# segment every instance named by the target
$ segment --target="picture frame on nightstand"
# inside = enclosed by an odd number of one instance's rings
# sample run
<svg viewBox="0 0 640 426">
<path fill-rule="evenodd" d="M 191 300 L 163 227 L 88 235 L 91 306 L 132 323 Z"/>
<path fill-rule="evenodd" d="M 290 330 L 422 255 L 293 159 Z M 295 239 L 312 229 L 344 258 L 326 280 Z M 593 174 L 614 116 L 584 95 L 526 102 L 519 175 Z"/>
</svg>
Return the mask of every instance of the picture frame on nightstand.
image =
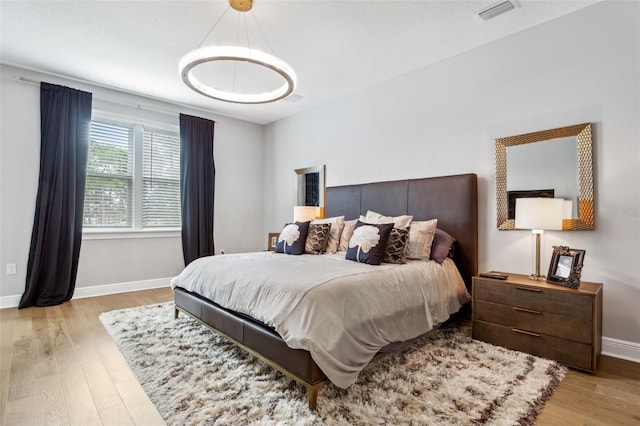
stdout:
<svg viewBox="0 0 640 426">
<path fill-rule="evenodd" d="M 585 253 L 585 250 L 570 248 L 566 246 L 553 246 L 553 252 L 547 277 L 547 282 L 553 284 L 561 285 L 569 288 L 576 289 L 580 287 L 581 270 L 582 270 Z"/>
<path fill-rule="evenodd" d="M 268 235 L 268 239 L 267 250 L 270 251 L 274 251 L 276 247 L 279 235 L 281 234 L 277 233 L 269 233 Z"/>
</svg>

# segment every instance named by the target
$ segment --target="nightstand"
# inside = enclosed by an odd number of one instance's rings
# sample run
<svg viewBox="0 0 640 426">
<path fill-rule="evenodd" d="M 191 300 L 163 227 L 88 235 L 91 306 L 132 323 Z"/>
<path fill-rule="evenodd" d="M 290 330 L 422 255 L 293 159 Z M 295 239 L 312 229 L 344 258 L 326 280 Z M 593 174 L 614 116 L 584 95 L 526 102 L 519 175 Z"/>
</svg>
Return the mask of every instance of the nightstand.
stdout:
<svg viewBox="0 0 640 426">
<path fill-rule="evenodd" d="M 596 371 L 596 364 L 601 351 L 602 321 L 602 299 L 603 285 L 599 283 L 581 282 L 579 289 L 573 289 L 540 281 L 530 280 L 524 275 L 510 274 L 507 280 L 500 280 L 474 276 L 472 287 L 472 337 L 478 340 L 558 361 L 571 367 L 587 371 L 592 373 Z"/>
</svg>

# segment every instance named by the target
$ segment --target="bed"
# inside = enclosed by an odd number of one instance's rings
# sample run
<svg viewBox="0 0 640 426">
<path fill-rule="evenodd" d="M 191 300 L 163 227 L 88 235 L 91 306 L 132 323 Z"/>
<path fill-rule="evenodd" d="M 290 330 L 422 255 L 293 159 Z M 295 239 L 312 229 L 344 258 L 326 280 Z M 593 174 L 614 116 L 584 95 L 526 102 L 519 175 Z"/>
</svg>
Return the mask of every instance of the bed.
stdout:
<svg viewBox="0 0 640 426">
<path fill-rule="evenodd" d="M 232 256 L 212 256 L 217 263 L 210 269 L 219 275 L 233 284 L 228 286 L 232 291 L 242 279 L 255 280 L 256 276 L 245 278 L 232 275 L 236 262 L 248 262 L 257 271 L 266 276 L 271 276 L 270 264 L 281 262 L 272 271 L 290 268 L 289 277 L 295 276 L 299 286 L 309 286 L 297 273 L 295 267 L 327 274 L 319 287 L 310 286 L 305 291 L 306 296 L 291 300 L 277 297 L 264 304 L 259 294 L 251 308 L 234 310 L 236 301 L 213 291 L 208 294 L 203 284 L 186 285 L 176 277 L 172 282 L 175 296 L 175 316 L 180 312 L 188 314 L 223 335 L 235 344 L 306 387 L 310 409 L 315 409 L 318 389 L 330 380 L 343 388 L 349 385 L 362 367 L 373 358 L 372 353 L 401 348 L 414 331 L 384 348 L 377 346 L 358 352 L 360 347 L 366 347 L 378 331 L 375 327 L 364 327 L 371 330 L 361 330 L 361 322 L 351 326 L 359 329 L 347 340 L 357 340 L 360 332 L 367 343 L 350 348 L 347 342 L 336 342 L 336 350 L 358 359 L 356 371 L 340 371 L 341 361 L 335 361 L 333 353 L 327 353 L 313 340 L 294 333 L 314 333 L 309 329 L 331 329 L 333 313 L 326 313 L 334 282 L 352 274 L 362 287 L 370 281 L 365 272 L 327 272 L 332 261 L 337 265 L 350 262 L 337 259 L 344 254 L 314 256 L 286 256 L 267 252 Z M 478 230 L 477 219 L 477 178 L 474 174 L 330 187 L 326 189 L 325 217 L 345 216 L 346 220 L 357 218 L 370 210 L 391 216 L 412 215 L 415 220 L 438 219 L 438 228 L 456 237 L 455 256 L 442 263 L 452 265 L 465 285 L 470 289 L 471 277 L 477 273 Z M 425 267 L 426 261 L 407 265 L 382 266 L 376 274 L 387 275 L 382 280 L 404 285 L 405 278 L 393 278 L 397 273 Z M 190 273 L 204 283 L 207 260 L 203 259 L 181 273 L 182 278 Z M 307 309 L 321 312 L 320 320 L 307 321 L 307 311 L 297 310 L 299 300 L 313 299 L 313 294 L 319 294 Z M 429 320 L 436 327 L 447 318 L 424 318 L 416 308 L 411 314 L 419 317 L 420 327 Z M 371 304 L 382 297 L 372 286 L 366 290 Z M 264 317 L 264 311 L 273 309 L 272 317 Z M 299 265 L 287 266 L 294 257 Z M 288 328 L 283 326 L 283 317 L 291 324 Z M 383 335 L 379 341 L 389 338 Z"/>
</svg>

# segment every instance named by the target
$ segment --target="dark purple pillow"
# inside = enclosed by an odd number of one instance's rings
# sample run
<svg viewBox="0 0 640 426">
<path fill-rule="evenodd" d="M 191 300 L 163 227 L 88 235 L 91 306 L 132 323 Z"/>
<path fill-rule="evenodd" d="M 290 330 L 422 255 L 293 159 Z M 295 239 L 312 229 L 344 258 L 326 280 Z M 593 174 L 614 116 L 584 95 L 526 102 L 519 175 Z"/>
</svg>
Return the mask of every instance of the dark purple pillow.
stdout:
<svg viewBox="0 0 640 426">
<path fill-rule="evenodd" d="M 349 243 L 346 255 L 346 259 L 368 264 L 373 265 L 380 265 L 383 259 L 388 238 L 394 225 L 393 223 L 385 224 L 370 224 L 358 221 L 355 227 Z"/>
<path fill-rule="evenodd" d="M 437 228 L 435 232 L 434 239 L 432 244 L 430 258 L 441 264 L 444 260 L 450 253 L 453 245 L 456 240 L 449 234 L 442 230 Z"/>
<path fill-rule="evenodd" d="M 286 224 L 280 234 L 276 245 L 275 252 L 296 255 L 304 254 L 305 250 L 305 244 L 308 232 L 310 221 L 298 222 Z"/>
</svg>

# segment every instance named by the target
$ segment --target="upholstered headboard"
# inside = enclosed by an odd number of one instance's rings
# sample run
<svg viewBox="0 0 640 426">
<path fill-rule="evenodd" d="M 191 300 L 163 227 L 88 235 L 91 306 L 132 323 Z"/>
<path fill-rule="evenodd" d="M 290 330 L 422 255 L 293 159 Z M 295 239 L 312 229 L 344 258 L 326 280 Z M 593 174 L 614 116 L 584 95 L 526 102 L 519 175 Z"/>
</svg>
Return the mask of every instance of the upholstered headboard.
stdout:
<svg viewBox="0 0 640 426">
<path fill-rule="evenodd" d="M 438 219 L 438 227 L 452 235 L 457 240 L 454 259 L 468 287 L 471 285 L 471 277 L 478 273 L 478 230 L 477 177 L 474 173 L 460 175 L 351 185 L 330 187 L 326 188 L 325 217 L 345 215 L 346 220 L 354 219 L 370 210 L 386 215 L 393 216 L 408 214 L 413 216 L 415 220 Z"/>
</svg>

